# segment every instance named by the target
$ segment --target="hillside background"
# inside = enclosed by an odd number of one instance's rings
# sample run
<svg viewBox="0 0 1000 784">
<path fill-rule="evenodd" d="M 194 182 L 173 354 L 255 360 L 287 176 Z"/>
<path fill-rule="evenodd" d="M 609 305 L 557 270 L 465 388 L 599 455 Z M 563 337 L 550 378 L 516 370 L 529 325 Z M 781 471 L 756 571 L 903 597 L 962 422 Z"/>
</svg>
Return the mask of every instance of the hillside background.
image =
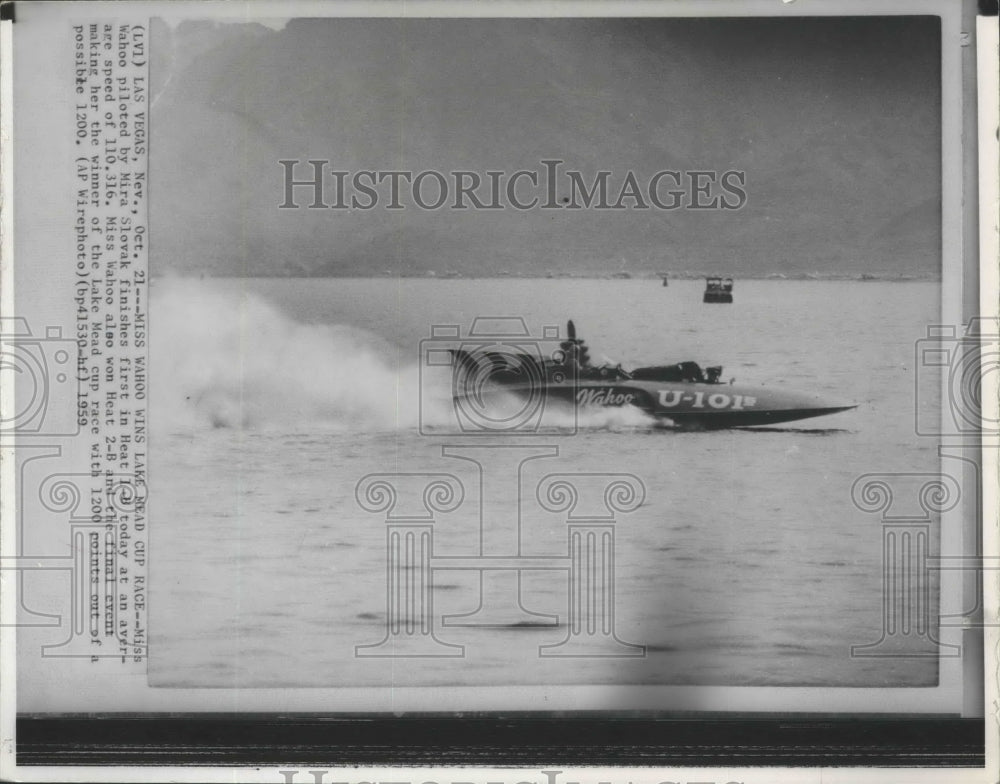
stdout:
<svg viewBox="0 0 1000 784">
<path fill-rule="evenodd" d="M 154 20 L 152 64 L 151 212 L 154 271 L 210 275 L 341 275 L 584 276 L 722 273 L 736 275 L 934 277 L 940 274 L 940 96 L 938 19 L 931 17 L 880 18 L 439 20 L 301 19 L 269 25 L 187 21 L 175 27 Z M 393 211 L 278 210 L 283 194 L 281 159 L 330 159 L 332 169 L 539 170 L 542 158 L 562 158 L 568 170 L 612 170 L 618 183 L 629 168 L 646 179 L 658 170 L 744 170 L 748 202 L 740 211 L 643 210 Z"/>
</svg>

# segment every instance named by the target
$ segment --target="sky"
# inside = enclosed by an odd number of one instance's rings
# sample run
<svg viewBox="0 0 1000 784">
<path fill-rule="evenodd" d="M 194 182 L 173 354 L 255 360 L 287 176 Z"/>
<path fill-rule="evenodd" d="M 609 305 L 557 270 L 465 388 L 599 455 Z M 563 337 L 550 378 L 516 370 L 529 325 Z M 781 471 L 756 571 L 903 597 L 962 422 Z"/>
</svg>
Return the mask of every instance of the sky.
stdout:
<svg viewBox="0 0 1000 784">
<path fill-rule="evenodd" d="M 336 275 L 458 273 L 467 275 L 679 271 L 716 271 L 739 275 L 820 273 L 930 276 L 940 272 L 940 28 L 936 17 L 637 19 L 293 19 L 283 26 L 203 21 L 153 25 L 151 191 L 154 269 L 222 275 Z M 558 159 L 590 184 L 597 171 L 608 170 L 612 202 L 630 170 L 642 189 L 658 171 L 741 171 L 745 201 L 738 209 L 639 209 L 628 199 L 626 209 L 426 210 L 403 198 L 403 210 L 387 210 L 387 185 L 374 209 L 310 210 L 303 190 L 300 209 L 278 209 L 284 198 L 284 160 L 328 159 L 331 171 L 475 171 L 542 170 L 541 160 Z"/>
</svg>

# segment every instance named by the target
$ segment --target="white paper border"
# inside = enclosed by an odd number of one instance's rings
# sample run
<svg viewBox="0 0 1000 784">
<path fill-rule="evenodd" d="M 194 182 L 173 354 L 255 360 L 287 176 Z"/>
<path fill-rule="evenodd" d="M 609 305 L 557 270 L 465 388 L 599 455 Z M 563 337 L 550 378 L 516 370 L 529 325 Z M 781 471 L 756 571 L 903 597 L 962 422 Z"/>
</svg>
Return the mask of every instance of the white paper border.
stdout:
<svg viewBox="0 0 1000 784">
<path fill-rule="evenodd" d="M 240 22 L 262 17 L 325 16 L 443 17 L 546 16 L 721 16 L 938 15 L 942 24 L 942 69 L 943 323 L 961 323 L 962 226 L 962 163 L 960 93 L 956 96 L 954 73 L 961 71 L 958 39 L 962 31 L 958 3 L 831 0 L 784 2 L 716 0 L 709 5 L 687 0 L 666 3 L 634 0 L 614 4 L 594 1 L 457 3 L 432 0 L 405 2 L 365 2 L 346 0 L 337 4 L 246 2 L 203 3 L 178 0 L 165 5 L 98 2 L 86 5 L 86 16 L 156 16 L 169 20 L 208 15 Z M 425 695 L 433 691 L 436 703 L 460 696 L 461 689 L 399 689 L 376 702 L 368 689 L 317 689 L 301 700 L 302 689 L 276 700 L 275 690 L 244 690 L 237 695 L 218 690 L 178 689 L 154 707 L 156 711 L 196 710 L 189 699 L 200 694 L 203 708 L 221 709 L 219 697 L 225 695 L 226 709 L 238 712 L 306 710 L 403 710 L 426 706 Z M 874 693 L 903 698 L 881 703 L 883 711 L 920 712 L 930 689 L 839 689 L 688 687 L 661 687 L 671 691 L 673 708 L 714 706 L 730 710 L 765 711 L 769 704 L 787 710 L 787 697 L 802 699 L 797 709 L 857 713 L 856 698 Z M 982 316 L 997 315 L 997 269 L 988 262 L 996 259 L 996 180 L 982 173 L 996 170 L 996 137 L 984 112 L 991 107 L 996 117 L 996 18 L 979 20 L 980 127 L 981 280 Z M 12 313 L 11 266 L 12 245 L 10 111 L 13 92 L 11 72 L 12 23 L 0 24 L 0 101 L 5 108 L 0 118 L 4 196 L 0 309 Z M 815 769 L 743 770 L 701 769 L 702 780 L 785 781 L 860 781 L 859 770 L 830 769 L 821 776 Z M 4 657 L 1 730 L 4 777 L 10 774 L 16 691 L 13 687 L 14 633 L 4 633 L 0 645 Z M 48 774 L 64 780 L 132 780 L 136 771 L 106 769 L 77 771 L 31 767 L 16 770 L 22 780 L 44 780 Z M 555 709 L 582 707 L 614 690 L 624 706 L 635 709 L 643 705 L 631 699 L 660 689 L 600 687 L 588 691 L 582 703 L 578 695 L 549 704 Z M 996 725 L 998 629 L 987 627 L 987 714 Z M 997 482 L 984 481 L 984 523 L 986 555 L 997 553 Z M 156 773 L 174 780 L 232 781 L 232 772 L 224 769 L 162 769 Z M 631 769 L 614 769 L 604 780 L 652 781 L 663 777 Z M 519 702 L 509 702 L 511 688 L 484 690 L 491 708 L 515 707 Z M 5 453 L 2 480 L 3 512 L 7 512 L 12 483 L 10 455 Z M 907 781 L 941 781 L 946 772 L 942 769 L 906 771 Z M 413 780 L 455 781 L 455 771 L 422 769 Z M 961 674 L 945 676 L 943 665 L 940 688 L 961 699 Z M 402 780 L 403 769 L 367 770 L 365 778 Z M 997 591 L 986 591 L 986 623 L 997 621 Z M 985 450 L 984 480 L 997 477 L 996 451 Z M 987 732 L 988 754 L 987 772 L 996 766 L 996 732 Z M 97 694 L 81 688 L 78 709 L 93 710 Z M 14 608 L 9 590 L 4 592 L 0 617 L 10 621 Z M 671 769 L 671 779 L 698 779 L 698 769 Z M 272 770 L 263 770 L 249 780 L 279 781 Z M 901 774 L 900 770 L 868 771 L 889 781 Z M 986 586 L 999 586 L 1000 572 L 986 572 Z M 8 536 L 0 542 L 1 555 L 13 554 Z M 943 572 L 941 597 L 948 596 L 945 581 L 958 573 Z M 142 704 L 121 706 L 120 710 L 149 710 L 146 700 Z M 84 6 L 75 4 L 70 13 L 82 17 Z M 992 388 L 984 386 L 984 401 L 996 399 L 988 395 Z M 62 4 L 38 3 L 45 11 Z M 961 542 L 943 540 L 942 549 Z M 462 780 L 487 781 L 487 775 Z M 963 770 L 977 781 L 977 771 Z"/>
</svg>

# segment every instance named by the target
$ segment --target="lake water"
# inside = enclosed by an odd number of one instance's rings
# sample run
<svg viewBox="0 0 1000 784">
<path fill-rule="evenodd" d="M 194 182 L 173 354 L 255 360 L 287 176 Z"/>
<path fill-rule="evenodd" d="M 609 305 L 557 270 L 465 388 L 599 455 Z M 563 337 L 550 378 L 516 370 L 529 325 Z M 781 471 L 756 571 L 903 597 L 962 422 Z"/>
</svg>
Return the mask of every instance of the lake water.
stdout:
<svg viewBox="0 0 1000 784">
<path fill-rule="evenodd" d="M 914 435 L 915 405 L 930 413 L 938 406 L 937 378 L 914 366 L 914 344 L 939 317 L 939 283 L 738 281 L 733 305 L 702 305 L 701 282 L 617 280 L 156 280 L 153 285 L 151 367 L 153 450 L 149 507 L 153 518 L 150 682 L 159 686 L 638 684 L 899 686 L 937 683 L 936 659 L 851 658 L 850 646 L 879 640 L 882 623 L 882 533 L 878 518 L 853 507 L 850 487 L 867 472 L 938 470 L 935 441 Z M 534 333 L 572 318 L 596 360 L 604 354 L 627 367 L 691 359 L 725 366 L 723 378 L 859 404 L 856 410 L 768 429 L 684 433 L 656 427 L 637 411 L 601 410 L 533 435 L 474 437 L 448 433 L 447 389 L 419 370 L 420 346 L 435 324 L 468 326 L 476 316 L 521 316 Z M 432 626 L 440 642 L 466 646 L 462 658 L 359 658 L 355 648 L 386 636 L 386 520 L 360 507 L 354 488 L 369 473 L 451 473 L 463 487 L 464 502 L 434 519 L 434 556 L 512 555 L 567 558 L 567 515 L 538 506 L 536 488 L 548 474 L 632 474 L 646 491 L 641 507 L 616 516 L 614 530 L 615 633 L 620 641 L 646 646 L 645 657 L 541 658 L 538 646 L 559 644 L 569 635 L 567 572 L 556 568 L 521 573 L 520 603 L 494 607 L 496 626 L 444 625 L 441 618 L 473 613 L 481 599 L 517 590 L 513 571 L 480 573 L 472 567 L 434 572 Z"/>
</svg>

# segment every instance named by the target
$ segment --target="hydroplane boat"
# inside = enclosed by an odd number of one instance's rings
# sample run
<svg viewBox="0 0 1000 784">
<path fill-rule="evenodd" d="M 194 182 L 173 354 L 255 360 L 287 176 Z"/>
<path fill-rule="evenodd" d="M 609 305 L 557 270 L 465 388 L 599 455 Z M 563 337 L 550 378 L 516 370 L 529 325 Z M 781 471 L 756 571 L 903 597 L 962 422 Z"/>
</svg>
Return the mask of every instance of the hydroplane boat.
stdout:
<svg viewBox="0 0 1000 784">
<path fill-rule="evenodd" d="M 577 338 L 574 323 L 568 321 L 567 337 L 553 357 L 544 357 L 527 352 L 452 350 L 455 359 L 453 393 L 456 399 L 474 397 L 481 402 L 488 389 L 502 389 L 519 397 L 563 401 L 578 408 L 633 406 L 660 420 L 664 420 L 678 428 L 701 430 L 767 426 L 848 411 L 857 406 L 828 402 L 808 394 L 723 382 L 721 365 L 703 368 L 697 362 L 689 361 L 624 370 L 620 364 L 592 364 L 585 341 Z"/>
</svg>

